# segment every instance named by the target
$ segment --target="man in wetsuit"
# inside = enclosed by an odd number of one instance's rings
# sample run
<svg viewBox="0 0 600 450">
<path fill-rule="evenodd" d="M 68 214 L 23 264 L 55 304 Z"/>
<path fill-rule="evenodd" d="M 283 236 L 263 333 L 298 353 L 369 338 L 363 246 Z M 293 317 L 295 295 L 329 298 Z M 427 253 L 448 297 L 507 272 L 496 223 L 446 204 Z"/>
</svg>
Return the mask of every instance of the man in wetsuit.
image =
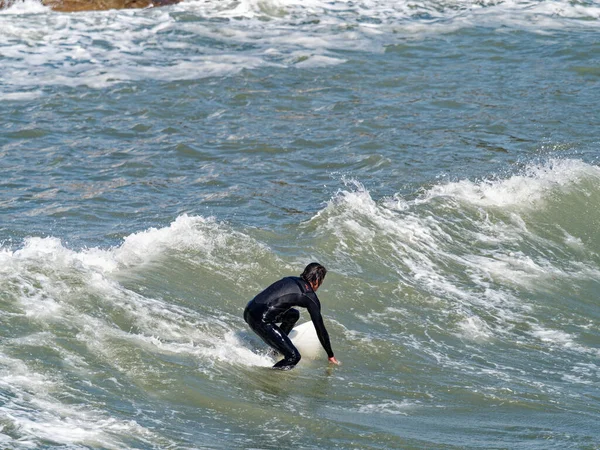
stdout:
<svg viewBox="0 0 600 450">
<path fill-rule="evenodd" d="M 332 351 L 328 334 L 322 319 L 320 302 L 315 293 L 324 280 L 327 270 L 321 265 L 317 263 L 308 264 L 300 277 L 286 277 L 272 284 L 250 301 L 244 310 L 244 318 L 253 331 L 261 337 L 263 341 L 282 354 L 285 358 L 273 365 L 273 369 L 287 370 L 291 369 L 301 360 L 301 355 L 288 336 L 300 316 L 300 312 L 292 307 L 302 307 L 307 309 L 316 330 L 318 338 L 326 352 L 331 363 L 339 364 Z"/>
</svg>

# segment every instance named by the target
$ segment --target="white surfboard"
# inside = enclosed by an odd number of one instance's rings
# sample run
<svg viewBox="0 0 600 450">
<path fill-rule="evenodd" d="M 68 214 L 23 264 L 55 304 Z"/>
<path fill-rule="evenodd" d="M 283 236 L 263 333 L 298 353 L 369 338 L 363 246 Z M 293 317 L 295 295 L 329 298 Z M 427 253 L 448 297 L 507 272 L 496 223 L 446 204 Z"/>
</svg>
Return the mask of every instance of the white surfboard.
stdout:
<svg viewBox="0 0 600 450">
<path fill-rule="evenodd" d="M 299 325 L 295 326 L 289 334 L 289 336 L 293 343 L 299 351 L 302 357 L 308 359 L 316 359 L 325 354 L 325 352 L 319 340 L 312 321 L 308 321 Z"/>
</svg>

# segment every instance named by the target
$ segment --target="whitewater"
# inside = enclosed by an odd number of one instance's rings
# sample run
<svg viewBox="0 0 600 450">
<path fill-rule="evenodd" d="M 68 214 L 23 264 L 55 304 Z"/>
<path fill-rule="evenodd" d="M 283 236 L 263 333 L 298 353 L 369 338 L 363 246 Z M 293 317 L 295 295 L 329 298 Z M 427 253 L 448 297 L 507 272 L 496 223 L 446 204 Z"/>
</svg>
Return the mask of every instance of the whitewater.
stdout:
<svg viewBox="0 0 600 450">
<path fill-rule="evenodd" d="M 598 114 L 600 99 L 600 3 L 592 1 L 195 0 L 162 8 L 57 14 L 32 0 L 26 0 L 0 12 L 0 446 L 9 449 L 270 449 L 600 449 L 600 363 L 600 180 Z M 297 275 L 313 260 L 330 270 L 319 294 L 332 347 L 342 366 L 330 366 L 325 355 L 303 359 L 293 372 L 272 372 L 273 357 L 241 318 L 247 301 L 282 276 Z"/>
</svg>

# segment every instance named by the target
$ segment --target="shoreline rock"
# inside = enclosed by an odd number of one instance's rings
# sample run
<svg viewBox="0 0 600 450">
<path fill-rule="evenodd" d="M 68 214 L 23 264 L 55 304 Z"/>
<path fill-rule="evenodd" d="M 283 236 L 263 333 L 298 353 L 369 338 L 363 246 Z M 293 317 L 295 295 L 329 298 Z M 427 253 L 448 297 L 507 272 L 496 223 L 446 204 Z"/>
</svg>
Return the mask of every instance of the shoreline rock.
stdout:
<svg viewBox="0 0 600 450">
<path fill-rule="evenodd" d="M 142 8 L 166 6 L 178 3 L 182 0 L 40 0 L 43 5 L 49 7 L 54 11 L 63 12 L 99 11 L 115 9 L 138 9 Z M 9 7 L 20 0 L 0 0 L 0 9 L 4 9 Z"/>
</svg>

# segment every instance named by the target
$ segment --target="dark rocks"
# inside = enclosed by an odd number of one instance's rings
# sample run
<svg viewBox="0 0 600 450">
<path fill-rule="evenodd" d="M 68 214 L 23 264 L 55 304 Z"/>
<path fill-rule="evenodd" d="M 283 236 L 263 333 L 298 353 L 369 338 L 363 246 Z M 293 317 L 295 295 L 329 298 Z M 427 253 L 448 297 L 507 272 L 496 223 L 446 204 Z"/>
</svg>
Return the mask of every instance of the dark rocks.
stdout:
<svg viewBox="0 0 600 450">
<path fill-rule="evenodd" d="M 182 0 L 42 0 L 42 4 L 49 7 L 53 10 L 63 12 L 93 11 L 97 11 L 115 9 L 126 9 L 143 8 L 163 6 L 179 3 Z M 6 8 L 20 0 L 0 0 L 0 9 Z"/>
</svg>

